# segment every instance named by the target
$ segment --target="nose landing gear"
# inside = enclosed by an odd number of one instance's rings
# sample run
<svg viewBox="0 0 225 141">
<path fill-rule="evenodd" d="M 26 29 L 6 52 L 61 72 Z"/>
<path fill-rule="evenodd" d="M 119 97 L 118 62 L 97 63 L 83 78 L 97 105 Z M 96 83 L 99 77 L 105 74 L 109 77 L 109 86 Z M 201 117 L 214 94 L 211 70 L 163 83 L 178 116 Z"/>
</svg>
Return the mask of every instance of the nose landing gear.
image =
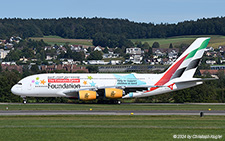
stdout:
<svg viewBox="0 0 225 141">
<path fill-rule="evenodd" d="M 21 96 L 22 100 L 23 98 L 23 103 L 26 104 L 27 103 L 26 96 Z"/>
</svg>

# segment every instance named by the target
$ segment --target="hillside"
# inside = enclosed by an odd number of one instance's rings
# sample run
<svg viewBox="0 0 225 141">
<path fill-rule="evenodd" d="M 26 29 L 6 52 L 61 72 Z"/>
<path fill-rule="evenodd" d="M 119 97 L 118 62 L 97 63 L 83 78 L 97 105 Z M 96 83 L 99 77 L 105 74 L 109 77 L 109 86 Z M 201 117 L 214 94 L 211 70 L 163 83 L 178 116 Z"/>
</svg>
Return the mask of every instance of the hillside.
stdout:
<svg viewBox="0 0 225 141">
<path fill-rule="evenodd" d="M 213 46 L 211 47 L 218 48 L 220 46 L 225 46 L 225 36 L 215 35 L 190 35 L 186 36 L 179 36 L 167 38 L 159 38 L 143 39 L 132 39 L 130 40 L 134 43 L 138 41 L 141 41 L 142 43 L 147 42 L 151 47 L 154 42 L 159 42 L 160 46 L 160 48 L 168 48 L 170 44 L 171 43 L 172 43 L 174 47 L 179 46 L 181 44 L 191 44 L 196 38 L 201 37 L 211 37 L 210 44 L 209 42 L 208 46 Z"/>
<path fill-rule="evenodd" d="M 69 43 L 67 44 L 82 45 L 93 46 L 92 41 L 91 39 L 67 39 L 57 36 L 45 36 L 43 37 L 30 37 L 30 39 L 39 41 L 42 40 L 47 43 L 51 45 L 58 44 L 58 45 L 63 44 Z"/>
<path fill-rule="evenodd" d="M 141 41 L 142 43 L 147 42 L 151 47 L 154 42 L 159 42 L 160 46 L 160 48 L 168 48 L 170 44 L 171 43 L 172 43 L 174 47 L 178 46 L 181 44 L 191 44 L 196 38 L 201 37 L 212 37 L 208 46 L 213 46 L 211 47 L 217 48 L 220 46 L 225 46 L 225 36 L 215 35 L 189 35 L 187 36 L 178 36 L 167 38 L 158 38 L 140 39 L 129 39 L 134 43 L 138 41 Z M 69 43 L 67 44 L 82 45 L 93 46 L 92 41 L 91 39 L 70 39 L 62 38 L 58 36 L 45 36 L 43 37 L 31 37 L 29 38 L 35 40 L 40 41 L 41 39 L 45 42 L 51 45 L 57 44 L 59 45 Z"/>
<path fill-rule="evenodd" d="M 161 24 L 145 23 L 141 23 L 130 21 L 126 19 L 117 19 L 95 18 L 70 18 L 48 19 L 21 19 L 17 18 L 11 19 L 0 19 L 0 38 L 4 39 L 8 37 L 15 36 L 19 36 L 23 38 L 34 37 L 41 37 L 46 36 L 53 35 L 65 38 L 74 39 L 93 39 L 98 32 L 104 35 L 110 35 L 123 36 L 129 39 L 155 38 L 166 38 L 175 36 L 188 35 L 225 35 L 225 17 L 218 17 L 216 18 L 203 19 L 199 19 L 196 21 L 188 21 L 180 22 L 176 24 Z"/>
</svg>

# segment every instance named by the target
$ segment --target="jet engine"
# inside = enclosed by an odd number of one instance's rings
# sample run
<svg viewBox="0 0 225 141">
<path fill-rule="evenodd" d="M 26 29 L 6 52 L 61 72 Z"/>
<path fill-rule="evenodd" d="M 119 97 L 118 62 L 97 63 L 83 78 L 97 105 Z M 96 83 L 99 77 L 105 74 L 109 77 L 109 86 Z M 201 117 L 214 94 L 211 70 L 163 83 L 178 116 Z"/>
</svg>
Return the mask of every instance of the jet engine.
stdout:
<svg viewBox="0 0 225 141">
<path fill-rule="evenodd" d="M 96 91 L 80 90 L 82 91 L 79 91 L 79 99 L 82 100 L 95 100 L 96 98 L 96 94 L 97 96 Z"/>
<path fill-rule="evenodd" d="M 110 88 L 105 88 L 105 97 L 107 98 L 114 99 L 121 98 L 123 95 L 123 90 L 122 89 Z"/>
</svg>

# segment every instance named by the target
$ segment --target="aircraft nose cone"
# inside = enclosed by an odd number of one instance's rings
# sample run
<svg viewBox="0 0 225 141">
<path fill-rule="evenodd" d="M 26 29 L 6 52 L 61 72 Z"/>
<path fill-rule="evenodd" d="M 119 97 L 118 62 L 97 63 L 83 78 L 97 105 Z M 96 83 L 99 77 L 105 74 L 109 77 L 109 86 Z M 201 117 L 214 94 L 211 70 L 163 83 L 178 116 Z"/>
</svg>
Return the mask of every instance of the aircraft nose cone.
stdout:
<svg viewBox="0 0 225 141">
<path fill-rule="evenodd" d="M 15 93 L 15 85 L 11 88 L 11 91 L 14 95 Z"/>
<path fill-rule="evenodd" d="M 11 92 L 16 95 L 18 95 L 18 91 L 15 85 L 11 88 Z"/>
</svg>

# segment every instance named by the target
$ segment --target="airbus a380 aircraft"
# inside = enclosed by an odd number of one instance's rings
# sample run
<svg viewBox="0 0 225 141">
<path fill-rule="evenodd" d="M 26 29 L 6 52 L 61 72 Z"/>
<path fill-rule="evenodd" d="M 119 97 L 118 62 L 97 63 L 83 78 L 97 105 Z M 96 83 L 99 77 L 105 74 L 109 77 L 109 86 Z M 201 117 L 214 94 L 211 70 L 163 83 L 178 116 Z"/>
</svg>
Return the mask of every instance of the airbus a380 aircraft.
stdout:
<svg viewBox="0 0 225 141">
<path fill-rule="evenodd" d="M 146 97 L 166 93 L 191 87 L 202 84 L 204 80 L 212 80 L 210 79 L 192 78 L 208 44 L 210 38 L 197 38 L 187 49 L 164 73 L 160 74 L 138 74 L 134 73 L 128 74 L 98 74 L 88 73 L 84 74 L 72 73 L 65 73 L 57 74 L 53 73 L 32 75 L 20 80 L 17 84 L 13 86 L 11 90 L 13 94 L 18 95 L 24 98 L 29 97 L 69 97 L 78 98 L 81 100 L 93 100 L 99 98 L 118 99 L 123 98 L 127 98 Z"/>
</svg>

